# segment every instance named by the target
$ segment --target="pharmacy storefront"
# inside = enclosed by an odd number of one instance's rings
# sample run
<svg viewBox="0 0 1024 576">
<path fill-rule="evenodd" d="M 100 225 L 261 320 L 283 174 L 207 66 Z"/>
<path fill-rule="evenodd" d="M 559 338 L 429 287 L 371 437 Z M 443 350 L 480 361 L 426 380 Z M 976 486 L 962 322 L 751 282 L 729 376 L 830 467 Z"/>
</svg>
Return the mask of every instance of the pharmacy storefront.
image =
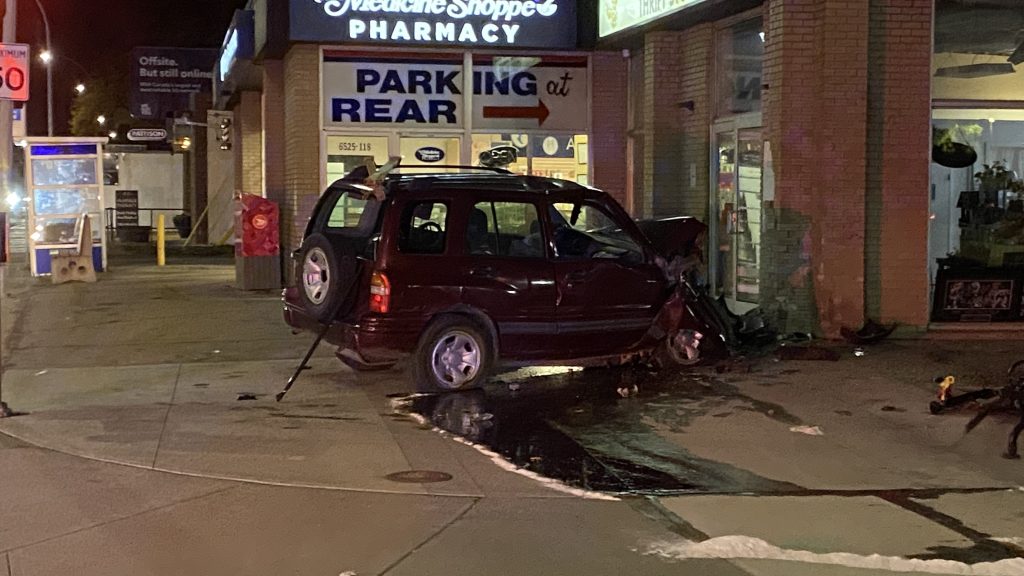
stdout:
<svg viewBox="0 0 1024 576">
<path fill-rule="evenodd" d="M 329 183 L 371 158 L 381 165 L 389 156 L 402 155 L 404 165 L 474 165 L 479 153 L 499 144 L 517 147 L 519 161 L 512 169 L 524 173 L 550 175 L 587 183 L 587 141 L 589 125 L 589 64 L 587 56 L 576 54 L 576 2 L 565 0 L 343 0 L 328 2 L 292 1 L 291 6 L 291 40 L 344 43 L 320 48 L 323 184 Z"/>
<path fill-rule="evenodd" d="M 422 54 L 407 52 L 376 53 L 324 48 L 322 52 L 322 154 L 326 184 L 371 159 L 382 165 L 389 156 L 402 155 L 404 165 L 475 165 L 480 153 L 498 145 L 515 146 L 519 161 L 511 168 L 520 173 L 558 177 L 588 184 L 588 58 L 584 55 L 511 56 L 457 51 Z"/>
<path fill-rule="evenodd" d="M 220 150 L 229 149 L 234 159 L 234 190 L 266 196 L 282 207 L 282 239 L 286 249 L 297 247 L 304 225 L 321 191 L 333 181 L 371 159 L 381 165 L 391 156 L 402 155 L 404 166 L 477 165 L 480 153 L 496 146 L 513 146 L 519 158 L 510 168 L 519 173 L 557 177 L 594 185 L 592 115 L 593 56 L 579 47 L 577 2 L 573 0 L 251 0 L 234 22 L 253 21 L 250 28 L 234 26 L 226 34 L 216 74 L 215 110 L 231 116 L 227 126 L 218 119 Z M 614 154 L 621 164 L 625 154 Z"/>
</svg>

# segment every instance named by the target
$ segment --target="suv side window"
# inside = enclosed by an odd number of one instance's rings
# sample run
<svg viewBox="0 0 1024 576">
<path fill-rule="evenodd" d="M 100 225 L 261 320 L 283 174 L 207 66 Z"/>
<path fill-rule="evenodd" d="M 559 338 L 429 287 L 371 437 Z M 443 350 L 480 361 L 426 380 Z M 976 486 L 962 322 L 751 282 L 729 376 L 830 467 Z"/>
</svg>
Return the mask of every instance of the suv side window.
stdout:
<svg viewBox="0 0 1024 576">
<path fill-rule="evenodd" d="M 643 251 L 633 238 L 629 236 L 613 218 L 599 206 L 588 203 L 557 203 L 550 206 L 549 215 L 553 223 L 556 258 L 565 259 L 596 259 L 601 258 L 617 260 L 630 263 L 639 263 L 643 261 Z"/>
<path fill-rule="evenodd" d="M 534 204 L 522 202 L 481 202 L 474 205 L 470 213 L 466 231 L 467 253 L 474 255 L 489 255 L 524 258 L 541 258 L 545 257 L 543 239 L 537 209 Z"/>
<path fill-rule="evenodd" d="M 448 206 L 444 203 L 437 201 L 420 201 L 410 203 L 405 206 L 400 222 L 399 251 L 411 254 L 441 254 L 445 252 L 448 210 Z"/>
</svg>

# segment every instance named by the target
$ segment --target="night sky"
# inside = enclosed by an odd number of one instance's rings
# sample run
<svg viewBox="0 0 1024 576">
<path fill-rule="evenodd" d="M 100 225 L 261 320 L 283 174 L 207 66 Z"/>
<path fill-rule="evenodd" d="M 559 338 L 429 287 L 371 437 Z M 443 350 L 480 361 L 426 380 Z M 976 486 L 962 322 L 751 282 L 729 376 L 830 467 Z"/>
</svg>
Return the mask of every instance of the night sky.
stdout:
<svg viewBox="0 0 1024 576">
<path fill-rule="evenodd" d="M 67 135 L 74 85 L 80 81 L 88 83 L 87 72 L 94 73 L 106 66 L 127 65 L 127 54 L 134 46 L 220 47 L 234 10 L 245 6 L 246 0 L 40 0 L 47 11 L 50 22 L 53 49 L 57 56 L 54 71 L 54 122 L 56 135 Z M 28 120 L 29 134 L 46 135 L 46 71 L 35 57 L 45 44 L 44 26 L 34 0 L 18 0 L 18 42 L 32 44 L 34 60 Z M 73 61 L 62 61 L 62 56 Z"/>
</svg>

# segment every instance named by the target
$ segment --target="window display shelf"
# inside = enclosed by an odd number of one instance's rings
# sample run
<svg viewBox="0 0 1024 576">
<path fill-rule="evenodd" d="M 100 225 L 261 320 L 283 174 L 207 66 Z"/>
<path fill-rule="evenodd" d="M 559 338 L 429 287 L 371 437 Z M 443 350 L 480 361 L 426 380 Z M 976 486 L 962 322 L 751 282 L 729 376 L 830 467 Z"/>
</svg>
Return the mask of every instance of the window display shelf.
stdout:
<svg viewBox="0 0 1024 576">
<path fill-rule="evenodd" d="M 966 240 L 962 240 L 959 255 L 964 258 L 976 261 L 988 267 L 995 267 L 1010 266 L 1021 267 L 1024 263 L 1024 245 L 1016 244 L 1002 244 L 994 242 L 985 242 Z"/>
</svg>

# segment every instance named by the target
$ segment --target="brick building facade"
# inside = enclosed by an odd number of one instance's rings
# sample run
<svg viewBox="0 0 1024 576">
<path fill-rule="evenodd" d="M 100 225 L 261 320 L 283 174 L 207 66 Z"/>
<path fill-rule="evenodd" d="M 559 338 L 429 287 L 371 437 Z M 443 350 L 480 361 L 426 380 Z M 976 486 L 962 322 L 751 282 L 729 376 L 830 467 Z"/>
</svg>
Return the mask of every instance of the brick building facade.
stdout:
<svg viewBox="0 0 1024 576">
<path fill-rule="evenodd" d="M 710 259 L 713 287 L 738 311 L 759 306 L 780 329 L 837 336 L 841 326 L 860 327 L 867 319 L 898 323 L 916 332 L 928 325 L 929 295 L 928 257 L 931 45 L 932 2 L 928 0 L 768 0 L 762 3 L 707 2 L 619 31 L 627 1 L 618 0 L 616 21 L 603 22 L 600 48 L 622 50 L 631 69 L 631 109 L 621 113 L 633 119 L 630 204 L 636 216 L 695 215 L 711 223 Z M 760 29 L 757 74 L 750 69 L 753 51 L 743 53 L 742 27 Z M 758 88 L 761 94 L 752 105 L 736 102 Z M 745 249 L 750 263 L 740 263 Z"/>
</svg>

